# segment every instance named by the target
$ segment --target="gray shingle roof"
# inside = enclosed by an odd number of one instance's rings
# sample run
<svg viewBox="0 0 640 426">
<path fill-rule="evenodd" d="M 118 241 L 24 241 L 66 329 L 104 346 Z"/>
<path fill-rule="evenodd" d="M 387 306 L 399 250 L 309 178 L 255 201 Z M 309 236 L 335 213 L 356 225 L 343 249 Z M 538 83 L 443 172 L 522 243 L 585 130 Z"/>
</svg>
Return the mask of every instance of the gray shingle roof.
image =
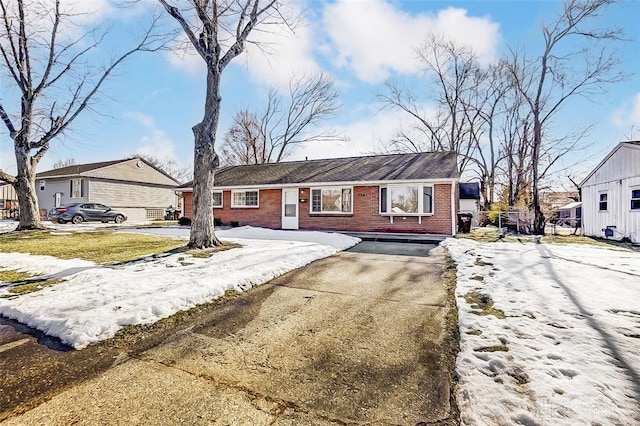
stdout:
<svg viewBox="0 0 640 426">
<path fill-rule="evenodd" d="M 58 176 L 64 176 L 79 175 L 88 171 L 90 171 L 113 165 L 127 161 L 130 161 L 130 159 L 126 159 L 124 160 L 119 160 L 103 162 L 91 163 L 84 164 L 78 165 L 73 165 L 50 170 L 43 172 L 37 174 L 37 178 L 53 177 Z"/>
<path fill-rule="evenodd" d="M 456 154 L 452 152 L 430 152 L 428 153 L 396 154 L 315 160 L 274 163 L 255 165 L 233 166 L 218 170 L 215 177 L 215 187 L 221 187 L 254 186 L 305 183 L 325 183 L 412 180 L 447 179 L 455 179 L 459 177 Z M 187 188 L 192 186 L 191 182 L 181 186 Z"/>
</svg>

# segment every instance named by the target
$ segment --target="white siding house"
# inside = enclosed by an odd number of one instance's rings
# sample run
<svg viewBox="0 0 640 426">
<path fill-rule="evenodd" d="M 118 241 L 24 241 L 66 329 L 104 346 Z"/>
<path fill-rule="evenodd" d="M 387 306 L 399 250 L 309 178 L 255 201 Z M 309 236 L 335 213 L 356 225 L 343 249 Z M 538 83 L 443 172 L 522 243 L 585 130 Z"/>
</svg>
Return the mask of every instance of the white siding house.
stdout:
<svg viewBox="0 0 640 426">
<path fill-rule="evenodd" d="M 627 239 L 634 243 L 640 243 L 640 141 L 619 143 L 604 159 L 580 184 L 582 192 L 582 224 L 583 236 L 605 237 L 618 240 Z"/>
<path fill-rule="evenodd" d="M 140 221 L 163 218 L 166 210 L 169 206 L 176 207 L 177 201 L 176 189 L 178 182 L 143 159 L 134 158 L 122 160 L 69 166 L 40 173 L 36 177 L 36 190 L 40 208 L 48 210 L 71 203 L 90 202 L 103 204 L 126 213 L 130 221 Z"/>
</svg>

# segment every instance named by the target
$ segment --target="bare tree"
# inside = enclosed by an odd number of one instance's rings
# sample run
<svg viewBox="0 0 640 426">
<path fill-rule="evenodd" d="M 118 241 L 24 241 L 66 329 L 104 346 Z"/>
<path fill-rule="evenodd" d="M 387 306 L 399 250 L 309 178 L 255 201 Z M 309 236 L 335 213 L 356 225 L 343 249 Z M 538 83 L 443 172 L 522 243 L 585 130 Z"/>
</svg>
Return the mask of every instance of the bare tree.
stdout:
<svg viewBox="0 0 640 426">
<path fill-rule="evenodd" d="M 255 164 L 279 162 L 287 158 L 296 146 L 303 143 L 345 140 L 337 132 L 327 129 L 317 129 L 320 123 L 336 114 L 341 106 L 338 100 L 339 95 L 335 89 L 333 80 L 323 73 L 313 75 L 293 78 L 289 83 L 287 96 L 281 96 L 276 88 L 270 88 L 266 106 L 262 113 L 252 113 L 246 110 L 236 113 L 233 124 L 225 135 L 222 149 L 228 163 L 237 164 Z"/>
<path fill-rule="evenodd" d="M 621 80 L 623 76 L 615 71 L 619 61 L 609 42 L 621 39 L 621 32 L 614 28 L 601 29 L 591 24 L 615 0 L 566 0 L 562 11 L 555 21 L 543 27 L 544 48 L 541 55 L 532 60 L 528 60 L 525 54 L 519 62 L 515 53 L 512 63 L 512 75 L 518 89 L 524 97 L 531 111 L 532 121 L 532 208 L 534 212 L 533 233 L 544 234 L 545 218 L 540 206 L 539 187 L 541 176 L 541 158 L 550 152 L 561 137 L 552 142 L 548 128 L 553 118 L 569 99 L 579 96 L 588 98 L 604 92 L 604 86 Z M 564 152 L 570 152 L 572 148 L 567 148 Z"/>
<path fill-rule="evenodd" d="M 74 157 L 69 157 L 65 159 L 59 159 L 55 161 L 52 165 L 53 169 L 57 169 L 69 166 L 76 165 L 77 163 Z"/>
<path fill-rule="evenodd" d="M 459 172 L 465 170 L 477 145 L 477 139 L 481 134 L 479 127 L 480 117 L 477 109 L 470 109 L 471 99 L 478 94 L 474 91 L 481 80 L 482 71 L 475 55 L 469 48 L 461 46 L 437 36 L 431 36 L 416 52 L 424 67 L 424 72 L 431 99 L 437 106 L 435 113 L 425 110 L 420 98 L 412 91 L 392 82 L 386 81 L 386 92 L 377 97 L 387 106 L 406 112 L 413 120 L 415 124 L 410 130 L 399 130 L 392 142 L 394 151 L 412 151 L 416 152 L 429 151 L 454 151 L 459 155 Z"/>
<path fill-rule="evenodd" d="M 14 176 L 0 170 L 0 178 L 12 184 L 16 190 L 20 211 L 19 225 L 16 230 L 41 229 L 41 225 L 35 188 L 36 167 L 49 148 L 52 141 L 63 133 L 81 113 L 90 107 L 101 87 L 117 66 L 136 52 L 158 50 L 165 40 L 151 33 L 157 21 L 153 18 L 151 24 L 135 45 L 102 68 L 90 67 L 89 58 L 103 41 L 108 31 L 99 32 L 98 28 L 78 36 L 66 34 L 62 29 L 73 24 L 77 15 L 66 13 L 61 7 L 59 0 L 52 2 L 33 2 L 22 0 L 0 0 L 1 21 L 0 26 L 0 65 L 8 74 L 14 90 L 18 93 L 16 105 L 12 108 L 4 108 L 8 99 L 13 99 L 3 90 L 3 97 L 0 101 L 0 115 L 14 144 L 17 172 Z"/>
<path fill-rule="evenodd" d="M 225 134 L 221 148 L 222 152 L 222 163 L 225 165 L 239 165 L 260 164 L 268 162 L 266 158 L 266 137 L 260 125 L 260 121 L 256 115 L 246 110 L 242 110 L 237 112 L 234 116 L 232 125 Z"/>
<path fill-rule="evenodd" d="M 216 135 L 218 127 L 221 102 L 220 87 L 222 73 L 232 60 L 243 52 L 250 34 L 257 28 L 284 22 L 278 0 L 191 0 L 179 2 L 182 7 L 174 6 L 170 0 L 158 0 L 169 15 L 177 21 L 187 38 L 189 43 L 202 59 L 207 67 L 204 114 L 202 121 L 193 127 L 194 141 L 193 214 L 189 245 L 192 248 L 206 248 L 222 244 L 215 235 L 213 217 L 213 195 L 214 173 L 220 162 L 215 150 Z"/>
</svg>

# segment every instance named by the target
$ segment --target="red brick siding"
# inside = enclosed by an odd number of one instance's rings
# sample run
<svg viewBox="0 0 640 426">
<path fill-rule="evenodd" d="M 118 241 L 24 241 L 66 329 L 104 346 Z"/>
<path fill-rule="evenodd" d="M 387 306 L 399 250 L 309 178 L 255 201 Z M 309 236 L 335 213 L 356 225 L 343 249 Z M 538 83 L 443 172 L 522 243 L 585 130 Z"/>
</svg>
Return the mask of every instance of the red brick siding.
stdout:
<svg viewBox="0 0 640 426">
<path fill-rule="evenodd" d="M 450 184 L 436 184 L 434 188 L 435 196 L 434 201 L 435 213 L 431 216 L 423 216 L 420 224 L 416 216 L 394 216 L 392 224 L 389 216 L 381 216 L 379 212 L 379 186 L 354 186 L 353 191 L 353 214 L 346 215 L 324 214 L 311 214 L 309 203 L 300 204 L 300 229 L 315 229 L 340 230 L 362 232 L 404 232 L 442 234 L 451 234 L 451 203 Z M 305 195 L 308 200 L 309 188 L 303 188 Z"/>
<path fill-rule="evenodd" d="M 420 225 L 416 216 L 394 216 L 392 224 L 389 216 L 381 216 L 379 212 L 379 186 L 354 186 L 353 191 L 353 214 L 310 214 L 310 188 L 299 188 L 299 198 L 307 201 L 299 204 L 299 229 L 348 231 L 361 232 L 405 232 L 439 234 L 451 234 L 451 184 L 434 184 L 434 214 L 430 216 L 423 216 Z M 259 191 L 259 208 L 231 208 L 231 191 L 223 191 L 223 209 L 214 209 L 214 216 L 221 219 L 224 224 L 228 224 L 232 221 L 236 221 L 241 225 L 250 225 L 277 229 L 281 227 L 281 189 L 265 189 Z M 190 217 L 192 213 L 192 193 L 184 193 L 185 216 Z"/>
</svg>

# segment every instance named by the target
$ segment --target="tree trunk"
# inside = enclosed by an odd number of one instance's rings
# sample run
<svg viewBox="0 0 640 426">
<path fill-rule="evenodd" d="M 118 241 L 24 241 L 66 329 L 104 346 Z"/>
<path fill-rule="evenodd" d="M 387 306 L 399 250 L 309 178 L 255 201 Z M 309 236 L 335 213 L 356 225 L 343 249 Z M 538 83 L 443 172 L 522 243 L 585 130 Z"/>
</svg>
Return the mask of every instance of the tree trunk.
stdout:
<svg viewBox="0 0 640 426">
<path fill-rule="evenodd" d="M 219 160 L 215 151 L 215 143 L 221 100 L 219 93 L 219 79 L 212 72 L 208 72 L 204 119 L 193 128 L 194 136 L 194 169 L 193 192 L 193 213 L 190 236 L 189 247 L 196 249 L 208 248 L 221 245 L 214 232 L 213 197 L 214 173 L 219 164 Z"/>
<path fill-rule="evenodd" d="M 532 186 L 532 202 L 534 213 L 534 217 L 532 233 L 535 235 L 544 235 L 545 219 L 540 206 L 538 181 L 539 177 L 538 171 L 539 165 L 539 156 L 542 134 L 542 126 L 537 116 L 534 117 L 534 140 L 532 154 L 532 175 L 533 179 Z"/>
<path fill-rule="evenodd" d="M 15 151 L 17 162 L 17 180 L 14 185 L 18 199 L 20 208 L 19 215 L 19 224 L 15 231 L 45 229 L 41 222 L 35 184 L 35 166 L 29 156 L 29 152 L 22 148 L 23 143 L 16 143 Z"/>
</svg>

